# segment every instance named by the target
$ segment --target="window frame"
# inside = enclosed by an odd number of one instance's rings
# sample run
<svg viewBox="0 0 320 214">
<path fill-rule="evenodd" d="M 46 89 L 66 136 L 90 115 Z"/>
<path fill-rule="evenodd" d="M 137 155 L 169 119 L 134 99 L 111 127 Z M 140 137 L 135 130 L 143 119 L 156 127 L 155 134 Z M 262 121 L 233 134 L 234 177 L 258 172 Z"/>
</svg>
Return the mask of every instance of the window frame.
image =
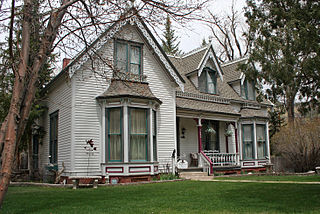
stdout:
<svg viewBox="0 0 320 214">
<path fill-rule="evenodd" d="M 131 162 L 147 162 L 149 159 L 149 144 L 150 130 L 149 126 L 150 126 L 149 110 L 149 108 L 144 108 L 134 107 L 128 106 L 128 161 Z M 145 120 L 146 126 L 145 143 L 146 149 L 145 153 L 146 157 L 145 159 L 137 160 L 132 159 L 130 154 L 131 152 L 131 141 L 130 139 L 132 134 L 131 133 L 131 110 L 134 109 L 141 109 L 145 110 L 146 116 L 146 122 Z M 141 134 L 134 134 L 137 135 L 143 135 Z"/>
<path fill-rule="evenodd" d="M 214 70 L 208 67 L 205 67 L 203 70 L 200 76 L 204 73 L 203 72 L 205 72 L 205 79 L 201 81 L 200 82 L 200 77 L 198 79 L 199 88 L 200 92 L 211 94 L 218 94 L 217 87 L 217 71 Z M 214 92 L 209 92 L 209 85 L 212 84 L 214 89 Z M 201 85 L 199 84 L 206 84 L 203 86 L 205 86 L 204 88 L 199 86 Z M 202 83 L 202 81 L 205 81 L 205 83 Z"/>
<path fill-rule="evenodd" d="M 49 123 L 49 162 L 52 164 L 57 164 L 58 162 L 58 142 L 59 118 L 59 111 L 57 110 L 49 115 L 50 120 Z M 52 127 L 54 124 L 55 125 L 54 134 Z"/>
<path fill-rule="evenodd" d="M 256 124 L 256 134 L 257 150 L 257 158 L 259 159 L 263 159 L 268 155 L 267 152 L 267 145 L 266 147 L 267 141 L 266 125 L 267 124 Z M 259 156 L 259 152 L 258 151 L 259 147 L 259 143 L 260 143 L 258 139 L 258 131 L 257 131 L 259 126 L 262 127 L 263 127 L 264 133 L 264 141 L 262 141 L 264 145 L 263 146 L 263 153 L 264 153 L 263 157 Z"/>
<path fill-rule="evenodd" d="M 157 153 L 157 111 L 153 110 L 152 111 L 152 124 L 153 122 L 152 127 L 153 133 L 151 134 L 153 134 L 152 138 L 153 142 L 153 161 L 157 161 L 158 160 Z"/>
<path fill-rule="evenodd" d="M 109 162 L 123 162 L 123 150 L 124 146 L 123 131 L 123 107 L 107 107 L 106 110 L 106 131 L 106 149 L 107 147 L 106 156 L 106 161 Z M 118 160 L 110 160 L 110 135 L 109 137 L 110 129 L 110 109 L 120 109 L 120 134 L 116 134 L 119 135 L 120 135 L 121 142 L 120 157 L 122 157 Z"/>
<path fill-rule="evenodd" d="M 240 87 L 241 89 L 241 97 L 247 100 L 251 100 L 255 101 L 256 99 L 256 91 L 255 86 L 256 82 L 254 80 L 252 81 L 248 81 L 246 78 L 243 83 L 243 85 L 242 83 Z M 249 86 L 251 86 L 251 88 L 253 91 L 253 99 L 250 99 L 249 96 Z"/>
<path fill-rule="evenodd" d="M 251 160 L 255 159 L 255 147 L 254 130 L 254 124 L 242 124 L 242 155 L 243 155 L 242 159 L 245 160 Z M 244 134 L 244 130 L 245 126 L 250 126 L 251 128 L 251 138 L 252 148 L 251 146 L 252 153 L 252 157 L 247 157 L 245 150 L 245 142 L 244 138 L 245 138 Z"/>
<path fill-rule="evenodd" d="M 117 69 L 118 60 L 117 53 L 117 47 L 119 43 L 125 45 L 126 45 L 126 70 L 124 71 L 118 70 L 121 72 L 129 73 L 135 75 L 143 75 L 142 68 L 143 67 L 142 64 L 143 48 L 143 44 L 131 41 L 117 39 L 115 40 L 114 41 L 114 61 Z M 140 49 L 139 54 L 139 64 L 133 63 L 131 61 L 131 52 L 132 48 L 130 47 L 135 47 Z M 131 65 L 139 65 L 139 73 L 137 74 L 131 72 Z"/>
</svg>

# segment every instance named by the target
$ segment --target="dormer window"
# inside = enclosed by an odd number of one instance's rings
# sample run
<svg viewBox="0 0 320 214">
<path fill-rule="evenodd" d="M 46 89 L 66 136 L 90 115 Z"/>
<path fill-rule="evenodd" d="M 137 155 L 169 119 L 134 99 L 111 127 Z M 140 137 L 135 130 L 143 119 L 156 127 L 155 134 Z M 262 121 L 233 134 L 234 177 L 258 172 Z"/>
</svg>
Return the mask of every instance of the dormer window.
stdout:
<svg viewBox="0 0 320 214">
<path fill-rule="evenodd" d="M 199 78 L 199 90 L 202 92 L 212 94 L 217 94 L 217 72 L 209 68 L 204 68 L 204 69 L 201 74 Z"/>
<path fill-rule="evenodd" d="M 255 100 L 255 81 L 248 81 L 246 78 L 242 85 L 241 86 L 241 97 L 248 100 Z"/>
<path fill-rule="evenodd" d="M 116 40 L 115 43 L 115 61 L 116 67 L 120 72 L 136 74 L 136 75 L 140 75 L 142 74 L 141 70 L 141 66 L 142 46 L 140 45 L 135 43 L 124 41 L 120 41 Z"/>
</svg>

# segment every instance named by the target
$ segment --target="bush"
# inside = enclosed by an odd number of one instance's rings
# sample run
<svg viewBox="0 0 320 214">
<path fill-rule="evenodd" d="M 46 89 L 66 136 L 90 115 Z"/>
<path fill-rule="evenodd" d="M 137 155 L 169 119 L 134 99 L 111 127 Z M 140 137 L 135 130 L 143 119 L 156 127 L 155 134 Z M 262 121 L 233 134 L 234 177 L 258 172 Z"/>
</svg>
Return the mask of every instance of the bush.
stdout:
<svg viewBox="0 0 320 214">
<path fill-rule="evenodd" d="M 305 172 L 309 170 L 314 170 L 316 166 L 320 166 L 320 118 L 314 119 L 296 119 L 294 123 L 290 123 L 286 126 L 281 128 L 279 132 L 274 135 L 272 139 L 273 148 L 277 155 L 281 155 L 288 163 L 289 167 L 293 169 L 296 172 Z"/>
</svg>

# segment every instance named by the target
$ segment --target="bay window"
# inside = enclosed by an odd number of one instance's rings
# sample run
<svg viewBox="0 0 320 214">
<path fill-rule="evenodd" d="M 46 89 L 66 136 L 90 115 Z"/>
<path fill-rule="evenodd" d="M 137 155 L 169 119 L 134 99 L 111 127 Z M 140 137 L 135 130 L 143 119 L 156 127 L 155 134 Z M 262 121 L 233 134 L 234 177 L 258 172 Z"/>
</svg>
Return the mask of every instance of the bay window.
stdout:
<svg viewBox="0 0 320 214">
<path fill-rule="evenodd" d="M 256 127 L 257 133 L 257 152 L 258 158 L 263 159 L 267 156 L 266 145 L 266 127 L 265 125 L 257 124 Z"/>
<path fill-rule="evenodd" d="M 157 161 L 157 122 L 156 111 L 149 108 L 132 107 L 123 106 L 121 107 L 106 107 L 106 114 L 106 162 L 134 162 L 153 161 Z M 152 150 L 153 152 L 153 156 L 150 155 Z"/>
<path fill-rule="evenodd" d="M 130 136 L 129 157 L 131 161 L 146 161 L 148 156 L 147 154 L 148 152 L 148 109 L 133 108 L 129 108 L 129 130 Z"/>
<path fill-rule="evenodd" d="M 152 111 L 152 126 L 153 142 L 153 161 L 157 161 L 157 141 L 156 137 L 157 133 L 157 120 L 156 111 Z"/>
<path fill-rule="evenodd" d="M 243 159 L 245 160 L 249 159 L 253 159 L 254 157 L 254 143 L 253 124 L 244 124 L 246 125 L 242 125 L 242 136 L 243 144 Z"/>
<path fill-rule="evenodd" d="M 122 132 L 122 110 L 119 106 L 118 108 L 108 108 L 107 111 L 107 116 L 108 120 L 107 121 L 107 137 L 108 145 L 107 143 L 108 149 L 108 161 L 113 162 L 118 162 L 122 161 Z"/>
<path fill-rule="evenodd" d="M 125 73 L 130 73 L 138 75 L 141 75 L 141 61 L 142 49 L 141 45 L 130 42 L 122 41 L 116 41 L 115 44 L 115 63 L 118 70 Z"/>
</svg>

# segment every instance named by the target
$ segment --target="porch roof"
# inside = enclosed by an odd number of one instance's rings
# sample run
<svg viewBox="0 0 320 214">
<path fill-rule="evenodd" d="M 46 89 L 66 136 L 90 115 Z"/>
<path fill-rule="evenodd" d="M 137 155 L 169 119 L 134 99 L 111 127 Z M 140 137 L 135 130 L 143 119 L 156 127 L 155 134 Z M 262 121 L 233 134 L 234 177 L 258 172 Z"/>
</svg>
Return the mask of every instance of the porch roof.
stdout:
<svg viewBox="0 0 320 214">
<path fill-rule="evenodd" d="M 124 80 L 112 79 L 109 88 L 103 93 L 97 97 L 96 96 L 97 99 L 116 98 L 125 97 L 138 98 L 145 99 L 154 100 L 161 104 L 162 103 L 151 91 L 149 87 L 148 83 L 142 82 L 128 81 Z"/>
<path fill-rule="evenodd" d="M 225 114 L 235 116 L 240 116 L 240 114 L 234 110 L 230 104 L 215 103 L 211 102 L 195 100 L 190 99 L 186 98 L 177 97 L 176 100 L 176 105 L 177 109 L 191 110 L 207 112 L 214 113 Z"/>
</svg>

